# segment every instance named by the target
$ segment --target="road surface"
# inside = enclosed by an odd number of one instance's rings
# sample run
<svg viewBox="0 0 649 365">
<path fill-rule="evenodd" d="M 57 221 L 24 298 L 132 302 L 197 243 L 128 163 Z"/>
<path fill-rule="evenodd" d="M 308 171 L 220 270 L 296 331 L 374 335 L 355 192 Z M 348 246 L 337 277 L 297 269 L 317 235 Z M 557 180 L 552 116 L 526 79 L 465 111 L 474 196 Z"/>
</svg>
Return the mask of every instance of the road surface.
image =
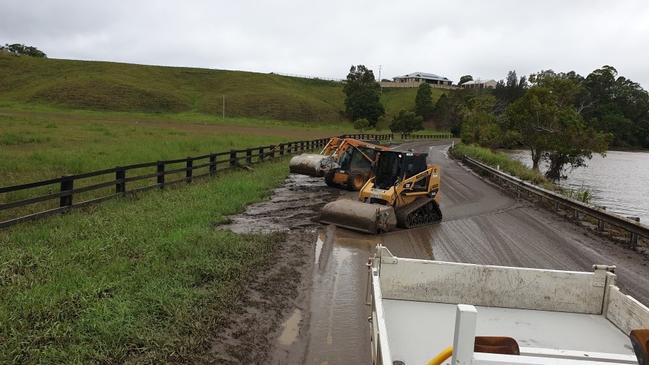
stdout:
<svg viewBox="0 0 649 365">
<path fill-rule="evenodd" d="M 289 364 L 298 363 L 328 365 L 341 364 L 371 364 L 367 296 L 368 273 L 365 264 L 375 245 L 381 242 L 398 256 L 472 263 L 568 270 L 590 271 L 593 264 L 617 265 L 618 284 L 627 292 L 645 304 L 649 304 L 649 268 L 647 259 L 638 254 L 590 233 L 552 213 L 537 207 L 526 201 L 515 199 L 477 176 L 457 162 L 445 156 L 449 141 L 408 143 L 402 147 L 429 153 L 429 162 L 441 165 L 441 207 L 444 217 L 442 222 L 433 226 L 393 232 L 377 236 L 365 235 L 334 227 L 323 229 L 315 246 L 313 271 L 305 278 L 309 292 L 303 303 L 297 304 L 302 314 L 298 337 L 293 342 L 277 345 L 273 353 L 271 364 Z M 345 198 L 354 198 L 348 194 Z"/>
</svg>

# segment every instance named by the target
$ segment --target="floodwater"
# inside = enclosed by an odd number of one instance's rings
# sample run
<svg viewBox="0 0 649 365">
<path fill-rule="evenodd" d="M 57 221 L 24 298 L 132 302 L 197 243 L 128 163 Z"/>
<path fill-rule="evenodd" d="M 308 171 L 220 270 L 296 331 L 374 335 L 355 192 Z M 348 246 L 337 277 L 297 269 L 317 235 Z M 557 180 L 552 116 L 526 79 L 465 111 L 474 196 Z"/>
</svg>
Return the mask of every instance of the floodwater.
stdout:
<svg viewBox="0 0 649 365">
<path fill-rule="evenodd" d="M 642 224 L 649 224 L 649 152 L 608 151 L 605 158 L 596 153 L 591 160 L 587 162 L 587 166 L 568 171 L 568 179 L 560 183 L 563 185 L 575 189 L 587 189 L 593 193 L 593 204 L 605 207 L 609 210 L 624 216 L 639 217 Z M 523 150 L 509 151 L 511 156 L 531 167 L 531 159 L 529 151 Z"/>
</svg>

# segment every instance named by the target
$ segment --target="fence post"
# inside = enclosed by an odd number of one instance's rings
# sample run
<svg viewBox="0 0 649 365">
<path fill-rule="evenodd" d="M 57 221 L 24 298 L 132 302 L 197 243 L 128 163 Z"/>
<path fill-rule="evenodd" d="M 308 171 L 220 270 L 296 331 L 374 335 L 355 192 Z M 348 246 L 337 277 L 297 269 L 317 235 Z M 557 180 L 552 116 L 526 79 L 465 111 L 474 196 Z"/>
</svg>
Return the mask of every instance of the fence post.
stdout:
<svg viewBox="0 0 649 365">
<path fill-rule="evenodd" d="M 305 145 L 304 141 L 301 141 L 300 144 L 300 151 L 303 152 L 305 151 Z"/>
<path fill-rule="evenodd" d="M 264 149 L 265 148 L 261 147 L 259 149 L 259 160 L 260 162 L 263 161 L 265 156 L 264 155 Z"/>
<path fill-rule="evenodd" d="M 274 159 L 275 155 L 275 148 L 276 146 L 274 145 L 270 145 L 270 152 L 269 154 L 271 159 Z"/>
<path fill-rule="evenodd" d="M 118 194 L 124 194 L 126 191 L 126 186 L 125 177 L 126 173 L 125 169 L 121 167 L 117 167 L 116 170 L 115 180 L 116 182 L 115 187 L 117 195 Z"/>
<path fill-rule="evenodd" d="M 236 166 L 237 160 L 237 153 L 235 150 L 231 150 L 230 152 L 229 159 L 229 164 L 230 168 L 232 168 Z"/>
<path fill-rule="evenodd" d="M 249 165 L 253 164 L 252 163 L 252 151 L 249 147 L 246 151 L 246 163 Z"/>
<path fill-rule="evenodd" d="M 283 143 L 279 145 L 280 151 L 280 156 L 284 156 L 285 153 L 284 150 L 285 145 Z"/>
<path fill-rule="evenodd" d="M 165 183 L 165 165 L 163 161 L 158 161 L 157 164 L 157 183 L 159 188 L 163 190 Z"/>
<path fill-rule="evenodd" d="M 193 166 L 193 161 L 191 157 L 187 157 L 186 164 L 186 182 L 188 183 L 192 182 Z"/>
<path fill-rule="evenodd" d="M 209 158 L 209 172 L 211 176 L 212 176 L 216 175 L 217 171 L 217 165 L 216 158 L 217 158 L 216 154 L 212 153 Z"/>
<path fill-rule="evenodd" d="M 60 184 L 60 193 L 68 192 L 73 190 L 73 185 L 74 181 L 71 177 L 66 175 L 67 176 L 62 176 Z M 70 195 L 60 196 L 60 207 L 68 207 L 72 206 L 72 192 Z"/>
</svg>

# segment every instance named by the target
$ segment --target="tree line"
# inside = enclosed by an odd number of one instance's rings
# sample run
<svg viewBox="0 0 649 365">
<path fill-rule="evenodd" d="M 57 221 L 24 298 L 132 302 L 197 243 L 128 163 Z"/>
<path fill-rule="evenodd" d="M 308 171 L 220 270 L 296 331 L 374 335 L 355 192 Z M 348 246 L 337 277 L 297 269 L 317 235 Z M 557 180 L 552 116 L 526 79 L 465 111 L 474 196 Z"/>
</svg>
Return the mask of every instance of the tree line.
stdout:
<svg viewBox="0 0 649 365">
<path fill-rule="evenodd" d="M 31 46 L 27 46 L 23 44 L 19 44 L 5 44 L 5 46 L 0 46 L 0 52 L 6 52 L 15 55 L 21 55 L 34 57 L 39 58 L 47 58 L 46 54 L 35 47 Z"/>
<path fill-rule="evenodd" d="M 615 67 L 603 66 L 584 77 L 574 72 L 557 72 L 550 70 L 543 70 L 526 78 L 517 76 L 515 71 L 510 71 L 505 80 L 499 81 L 495 89 L 461 89 L 451 91 L 441 96 L 434 108 L 432 118 L 438 127 L 449 129 L 467 143 L 474 143 L 493 148 L 505 148 L 524 147 L 530 150 L 534 169 L 538 170 L 541 160 L 548 163 L 547 177 L 554 180 L 565 178 L 566 169 L 582 166 L 595 153 L 604 154 L 609 147 L 622 148 L 649 148 L 649 95 L 639 84 L 619 75 Z"/>
</svg>

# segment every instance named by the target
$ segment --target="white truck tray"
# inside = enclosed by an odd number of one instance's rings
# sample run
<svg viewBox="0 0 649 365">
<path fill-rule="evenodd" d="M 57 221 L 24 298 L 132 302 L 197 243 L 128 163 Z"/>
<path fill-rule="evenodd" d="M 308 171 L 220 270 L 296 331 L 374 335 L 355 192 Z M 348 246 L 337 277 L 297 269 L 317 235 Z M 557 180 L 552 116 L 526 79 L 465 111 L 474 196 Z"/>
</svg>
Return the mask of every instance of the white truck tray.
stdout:
<svg viewBox="0 0 649 365">
<path fill-rule="evenodd" d="M 394 256 L 384 247 L 379 245 L 372 266 L 372 348 L 374 363 L 385 365 L 424 365 L 449 346 L 453 346 L 453 356 L 440 363 L 457 365 L 544 364 L 568 365 L 621 364 L 638 364 L 628 335 L 632 329 L 649 328 L 649 309 L 631 297 L 623 294 L 615 285 L 614 267 L 596 265 L 593 272 L 579 272 L 480 265 L 398 258 Z M 502 336 L 514 338 L 520 348 L 520 355 L 508 355 L 474 352 L 475 336 Z"/>
</svg>

